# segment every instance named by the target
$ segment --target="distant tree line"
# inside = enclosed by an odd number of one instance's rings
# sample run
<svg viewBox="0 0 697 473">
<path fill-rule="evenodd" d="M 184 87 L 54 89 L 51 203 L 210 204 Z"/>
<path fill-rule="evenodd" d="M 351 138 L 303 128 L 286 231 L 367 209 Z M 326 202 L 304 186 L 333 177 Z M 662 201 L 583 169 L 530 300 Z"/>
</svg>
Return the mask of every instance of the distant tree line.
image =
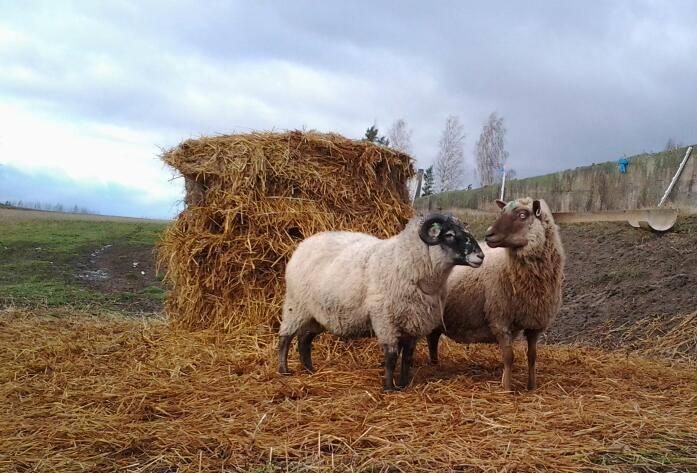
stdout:
<svg viewBox="0 0 697 473">
<path fill-rule="evenodd" d="M 78 214 L 98 214 L 98 213 L 87 208 L 76 205 L 71 206 L 65 206 L 60 203 L 53 204 L 44 202 L 16 200 L 8 200 L 4 202 L 5 206 L 18 208 L 39 210 L 44 211 L 62 212 Z"/>
<path fill-rule="evenodd" d="M 506 129 L 503 118 L 493 111 L 484 124 L 483 128 L 474 150 L 474 165 L 468 164 L 465 152 L 465 131 L 457 115 L 451 115 L 446 118 L 445 125 L 438 143 L 438 149 L 434 160 L 424 171 L 420 196 L 426 196 L 438 192 L 445 192 L 465 188 L 472 189 L 472 182 L 465 186 L 468 175 L 477 180 L 481 186 L 492 185 L 500 183 L 505 172 L 507 180 L 516 178 L 516 171 L 507 166 L 509 154 L 505 147 Z M 364 140 L 387 146 L 413 156 L 411 140 L 412 132 L 403 118 L 394 121 L 386 136 L 381 134 L 376 124 L 371 125 L 365 132 Z M 416 188 L 414 181 L 410 185 L 411 194 L 414 195 Z M 468 166 L 472 171 L 468 172 Z"/>
<path fill-rule="evenodd" d="M 446 118 L 445 125 L 440 137 L 435 157 L 424 170 L 420 192 L 420 196 L 427 196 L 439 192 L 444 192 L 461 189 L 472 189 L 472 181 L 478 181 L 480 186 L 499 185 L 504 175 L 507 181 L 517 178 L 516 170 L 508 166 L 509 153 L 505 145 L 507 129 L 503 117 L 496 112 L 492 112 L 484 123 L 479 137 L 474 147 L 473 165 L 468 162 L 465 152 L 465 131 L 457 115 L 451 115 Z M 376 123 L 366 129 L 363 139 L 372 142 L 395 149 L 415 157 L 411 141 L 412 131 L 402 117 L 393 122 L 386 135 L 381 135 Z M 664 147 L 664 151 L 672 151 L 685 147 L 682 142 L 670 136 Z M 414 197 L 416 190 L 416 180 L 409 183 L 411 194 Z M 468 177 L 473 179 L 465 186 Z"/>
</svg>

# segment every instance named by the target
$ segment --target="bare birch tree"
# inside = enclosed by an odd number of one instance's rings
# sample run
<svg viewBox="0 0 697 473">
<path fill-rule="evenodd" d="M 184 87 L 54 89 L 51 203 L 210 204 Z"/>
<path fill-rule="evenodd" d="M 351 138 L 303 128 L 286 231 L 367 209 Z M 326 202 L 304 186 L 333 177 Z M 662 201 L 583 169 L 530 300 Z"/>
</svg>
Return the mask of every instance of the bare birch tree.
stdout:
<svg viewBox="0 0 697 473">
<path fill-rule="evenodd" d="M 670 137 L 666 144 L 664 148 L 664 151 L 672 151 L 680 148 L 684 146 L 682 143 L 678 142 L 671 137 Z"/>
<path fill-rule="evenodd" d="M 461 187 L 465 176 L 464 148 L 465 136 L 464 130 L 457 116 L 451 115 L 446 120 L 446 124 L 439 142 L 439 150 L 434 164 L 435 178 L 439 192 L 451 191 Z"/>
<path fill-rule="evenodd" d="M 406 121 L 402 118 L 395 120 L 388 132 L 388 138 L 391 147 L 401 152 L 411 155 L 412 153 L 412 148 L 411 139 L 412 131 L 408 129 Z"/>
<path fill-rule="evenodd" d="M 394 121 L 387 134 L 387 137 L 389 141 L 389 146 L 396 150 L 409 155 L 412 156 L 412 148 L 411 137 L 412 131 L 409 129 L 405 120 L 400 118 Z M 410 195 L 414 197 L 417 186 L 418 173 L 416 177 L 410 178 L 407 184 Z"/>
<path fill-rule="evenodd" d="M 505 137 L 506 129 L 504 125 L 504 119 L 493 112 L 489 117 L 476 144 L 476 169 L 481 185 L 484 186 L 493 184 L 501 180 L 501 175 L 499 171 L 505 164 L 509 155 L 505 148 Z"/>
</svg>

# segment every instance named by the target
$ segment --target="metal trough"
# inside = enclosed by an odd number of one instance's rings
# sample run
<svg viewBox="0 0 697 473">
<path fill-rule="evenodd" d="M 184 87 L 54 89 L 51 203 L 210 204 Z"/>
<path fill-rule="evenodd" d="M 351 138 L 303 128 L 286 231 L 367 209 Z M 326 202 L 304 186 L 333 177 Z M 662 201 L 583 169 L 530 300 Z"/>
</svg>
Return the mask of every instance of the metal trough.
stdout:
<svg viewBox="0 0 697 473">
<path fill-rule="evenodd" d="M 636 228 L 645 228 L 660 232 L 664 232 L 672 228 L 677 221 L 678 209 L 658 208 L 651 209 L 621 210 L 586 212 L 553 212 L 554 218 L 557 223 L 601 222 L 626 221 L 632 226 Z"/>
</svg>

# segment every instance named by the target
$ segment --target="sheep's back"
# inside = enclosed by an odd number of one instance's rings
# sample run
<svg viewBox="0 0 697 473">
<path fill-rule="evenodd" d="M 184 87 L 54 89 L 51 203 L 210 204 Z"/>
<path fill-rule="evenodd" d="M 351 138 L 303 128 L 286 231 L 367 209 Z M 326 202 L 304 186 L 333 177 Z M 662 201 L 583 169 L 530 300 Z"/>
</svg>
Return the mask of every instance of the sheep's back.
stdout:
<svg viewBox="0 0 697 473">
<path fill-rule="evenodd" d="M 366 265 L 369 257 L 381 240 L 365 234 L 346 232 L 325 232 L 306 239 L 298 247 L 292 256 L 286 268 L 287 296 L 328 330 L 339 335 L 350 336 L 362 336 L 369 326 L 368 314 L 363 306 L 366 294 Z"/>
</svg>

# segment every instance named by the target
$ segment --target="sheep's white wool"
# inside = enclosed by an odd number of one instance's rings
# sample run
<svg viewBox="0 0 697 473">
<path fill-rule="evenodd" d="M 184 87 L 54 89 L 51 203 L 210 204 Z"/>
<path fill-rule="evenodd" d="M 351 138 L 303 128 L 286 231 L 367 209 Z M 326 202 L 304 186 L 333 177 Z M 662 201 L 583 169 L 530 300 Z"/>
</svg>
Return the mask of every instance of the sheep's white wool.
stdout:
<svg viewBox="0 0 697 473">
<path fill-rule="evenodd" d="M 418 232 L 423 220 L 414 217 L 401 233 L 389 239 L 382 240 L 365 234 L 349 232 L 326 232 L 315 235 L 302 242 L 291 257 L 286 269 L 286 296 L 283 309 L 283 318 L 279 333 L 282 336 L 295 334 L 307 324 L 317 323 L 329 332 L 344 337 L 366 337 L 374 334 L 382 345 L 396 345 L 401 335 L 416 337 L 424 336 L 441 325 L 446 296 L 446 281 L 454 266 L 453 257 L 438 245 L 428 246 L 420 238 Z"/>
</svg>

